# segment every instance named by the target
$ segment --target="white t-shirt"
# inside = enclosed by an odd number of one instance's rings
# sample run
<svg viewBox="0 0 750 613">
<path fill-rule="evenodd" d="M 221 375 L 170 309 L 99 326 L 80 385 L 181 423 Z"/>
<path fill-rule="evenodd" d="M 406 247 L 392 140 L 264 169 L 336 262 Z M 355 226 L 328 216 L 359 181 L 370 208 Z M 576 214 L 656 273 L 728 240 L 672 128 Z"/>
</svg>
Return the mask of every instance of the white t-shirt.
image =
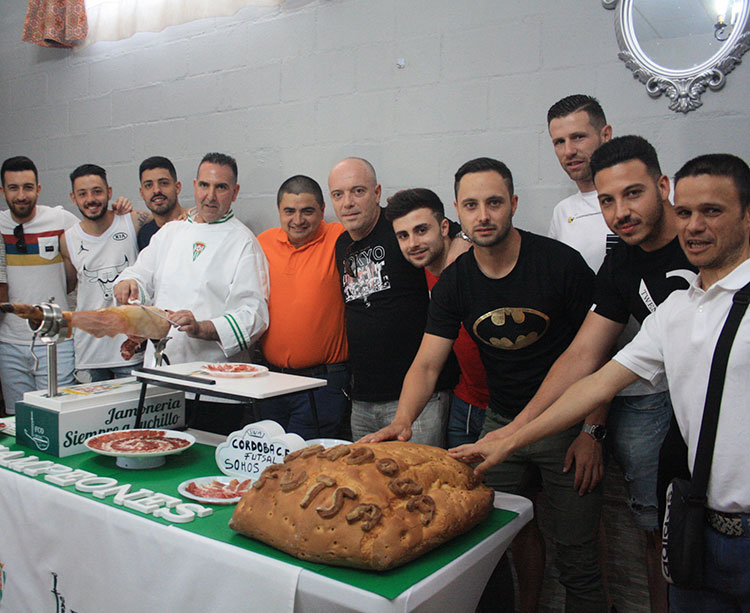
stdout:
<svg viewBox="0 0 750 613">
<path fill-rule="evenodd" d="M 13 232 L 18 225 L 13 219 L 9 210 L 0 211 L 0 226 L 6 251 L 9 297 L 9 301 L 30 304 L 46 303 L 52 298 L 64 310 L 68 310 L 66 279 L 63 259 L 59 250 L 59 239 L 65 230 L 78 223 L 78 218 L 61 206 L 52 207 L 37 205 L 34 217 L 23 224 L 23 242 L 25 249 L 18 249 L 18 239 Z M 31 345 L 32 333 L 26 320 L 13 315 L 6 315 L 0 319 L 0 341 L 9 343 Z"/>
<path fill-rule="evenodd" d="M 77 310 L 85 311 L 114 306 L 113 288 L 115 280 L 120 272 L 135 262 L 138 255 L 136 234 L 130 214 L 115 215 L 111 226 L 99 237 L 86 234 L 79 223 L 66 231 L 64 235 L 70 259 L 77 272 L 78 283 L 77 298 Z M 127 338 L 124 334 L 99 338 L 77 328 L 74 333 L 76 369 L 111 368 L 129 365 L 139 365 L 142 361 L 143 355 L 139 354 L 128 361 L 124 360 L 120 353 L 120 347 Z"/>
<path fill-rule="evenodd" d="M 579 251 L 593 271 L 597 272 L 602 263 L 607 252 L 607 246 L 616 243 L 619 238 L 607 226 L 602 215 L 596 191 L 583 193 L 579 191 L 560 202 L 554 208 L 548 236 L 564 243 Z"/>
<path fill-rule="evenodd" d="M 687 443 L 689 466 L 693 466 L 696 452 L 713 353 L 720 333 L 730 309 L 734 293 L 750 281 L 750 259 L 705 291 L 700 288 L 700 276 L 685 290 L 675 291 L 644 322 L 641 330 L 634 340 L 615 356 L 615 360 L 642 378 L 654 382 L 666 376 L 671 394 L 675 415 L 682 434 Z M 707 495 L 710 509 L 728 512 L 750 512 L 750 454 L 747 449 L 750 438 L 750 421 L 748 409 L 750 388 L 750 311 L 744 317 L 732 346 L 723 392 L 714 452 Z"/>
</svg>

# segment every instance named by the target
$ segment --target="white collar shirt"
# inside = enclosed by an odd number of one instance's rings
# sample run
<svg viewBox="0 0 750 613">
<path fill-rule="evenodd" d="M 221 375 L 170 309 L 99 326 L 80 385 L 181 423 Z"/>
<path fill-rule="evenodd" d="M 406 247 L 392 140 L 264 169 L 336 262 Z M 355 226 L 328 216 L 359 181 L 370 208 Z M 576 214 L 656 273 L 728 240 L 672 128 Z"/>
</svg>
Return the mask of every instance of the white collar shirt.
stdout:
<svg viewBox="0 0 750 613">
<path fill-rule="evenodd" d="M 687 290 L 676 291 L 645 320 L 639 334 L 615 356 L 615 360 L 639 376 L 653 383 L 666 374 L 677 422 L 688 447 L 688 459 L 691 469 L 694 462 L 713 353 L 719 336 L 730 309 L 734 293 L 750 281 L 750 259 L 704 291 L 700 286 L 699 275 Z M 723 393 L 717 434 L 708 488 L 708 507 L 727 512 L 750 512 L 750 403 L 750 309 L 742 321 L 732 346 Z"/>
</svg>

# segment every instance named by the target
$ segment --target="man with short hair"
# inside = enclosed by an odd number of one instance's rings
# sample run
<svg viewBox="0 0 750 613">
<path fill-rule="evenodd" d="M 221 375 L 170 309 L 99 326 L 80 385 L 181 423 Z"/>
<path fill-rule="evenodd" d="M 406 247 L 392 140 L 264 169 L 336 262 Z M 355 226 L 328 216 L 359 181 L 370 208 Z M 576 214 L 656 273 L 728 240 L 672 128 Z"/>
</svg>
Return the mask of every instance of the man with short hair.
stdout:
<svg viewBox="0 0 750 613">
<path fill-rule="evenodd" d="M 64 310 L 68 310 L 66 269 L 60 251 L 59 238 L 66 229 L 77 223 L 77 218 L 61 206 L 51 207 L 36 204 L 41 188 L 36 167 L 32 160 L 24 156 L 15 156 L 4 161 L 0 169 L 1 191 L 8 205 L 8 210 L 0 212 L 0 227 L 7 256 L 8 291 L 10 301 L 32 304 L 54 300 Z M 34 353 L 39 360 L 38 368 L 34 369 L 30 350 L 32 334 L 27 322 L 19 317 L 6 315 L 0 318 L 0 367 L 6 412 L 11 415 L 15 414 L 15 403 L 22 400 L 24 392 L 47 388 L 47 368 L 45 350 L 41 343 L 35 346 Z M 63 385 L 73 383 L 74 355 L 73 340 L 69 339 L 57 345 L 58 382 Z"/>
<path fill-rule="evenodd" d="M 418 348 L 427 315 L 429 297 L 424 274 L 404 259 L 390 223 L 386 219 L 379 204 L 381 192 L 372 164 L 360 158 L 347 158 L 333 166 L 328 181 L 332 204 L 345 230 L 336 243 L 336 257 L 345 304 L 346 326 L 352 373 L 352 435 L 355 440 L 390 423 L 395 413 L 403 379 Z M 414 441 L 443 447 L 448 412 L 449 394 L 454 373 L 446 373 L 431 391 L 426 408 L 413 427 Z"/>
<path fill-rule="evenodd" d="M 443 271 L 449 263 L 449 250 L 454 240 L 464 241 L 462 237 L 450 238 L 450 222 L 445 216 L 443 203 L 433 191 L 422 188 L 400 190 L 389 198 L 385 212 L 386 218 L 390 221 L 404 257 L 415 267 L 424 269 L 429 291 L 433 289 Z M 462 325 L 453 347 L 460 369 L 459 380 L 453 391 L 447 429 L 447 442 L 449 448 L 477 440 L 482 429 L 489 400 L 485 371 L 476 344 Z"/>
<path fill-rule="evenodd" d="M 77 310 L 95 310 L 115 305 L 113 287 L 118 274 L 135 262 L 138 254 L 136 234 L 151 217 L 146 211 L 134 211 L 125 215 L 118 215 L 108 206 L 113 193 L 104 169 L 94 164 L 83 164 L 71 172 L 71 199 L 83 216 L 83 220 L 66 230 L 60 243 L 61 253 L 67 265 L 71 265 L 75 272 L 71 286 L 77 286 Z M 142 353 L 138 353 L 128 360 L 121 355 L 120 348 L 127 337 L 123 334 L 98 338 L 77 328 L 74 333 L 76 377 L 82 384 L 129 376 L 132 369 L 142 363 Z"/>
<path fill-rule="evenodd" d="M 172 364 L 195 361 L 218 362 L 222 361 L 248 362 L 252 345 L 268 327 L 267 303 L 269 288 L 266 258 L 253 233 L 235 217 L 231 208 L 239 191 L 236 161 L 229 155 L 209 152 L 200 162 L 194 184 L 195 208 L 186 220 L 167 224 L 153 237 L 150 246 L 141 252 L 135 264 L 121 273 L 115 288 L 115 297 L 122 305 L 134 300 L 167 310 L 171 321 L 177 325 L 165 350 Z M 194 426 L 227 435 L 241 426 L 243 413 L 240 405 L 223 402 L 206 402 L 204 395 L 196 408 Z M 143 364 L 152 365 L 154 349 L 147 345 Z"/>
<path fill-rule="evenodd" d="M 741 158 L 726 154 L 710 154 L 689 160 L 675 175 L 675 216 L 679 242 L 689 261 L 700 271 L 687 290 L 674 292 L 645 320 L 636 338 L 599 370 L 574 384 L 543 413 L 508 436 L 497 439 L 488 439 L 452 450 L 454 456 L 469 462 L 481 461 L 476 470 L 479 475 L 522 448 L 576 422 L 598 405 L 607 402 L 621 389 L 639 377 L 655 382 L 666 376 L 671 391 L 677 423 L 688 445 L 690 466 L 695 459 L 713 353 L 736 292 L 750 281 L 750 168 Z M 740 350 L 750 342 L 750 327 L 746 314 L 733 341 L 723 387 L 714 452 L 707 491 L 703 589 L 693 591 L 670 586 L 670 610 L 679 613 L 695 611 L 743 611 L 750 600 L 750 485 L 750 456 L 747 452 L 748 424 L 746 402 L 750 389 L 747 374 L 750 364 L 747 351 Z"/>
<path fill-rule="evenodd" d="M 576 184 L 578 191 L 558 203 L 554 209 L 548 235 L 578 250 L 595 273 L 598 270 L 607 252 L 617 241 L 617 237 L 607 225 L 601 212 L 590 166 L 590 159 L 595 149 L 612 138 L 612 127 L 608 124 L 603 109 L 595 97 L 581 94 L 566 96 L 551 106 L 547 115 L 548 129 L 556 155 L 563 169 Z"/>
<path fill-rule="evenodd" d="M 174 165 L 168 158 L 160 156 L 153 156 L 144 160 L 139 166 L 140 193 L 146 205 L 153 215 L 153 219 L 146 222 L 137 232 L 138 250 L 144 249 L 149 243 L 154 234 L 169 221 L 186 218 L 186 210 L 179 204 L 178 197 L 181 191 L 181 184 L 178 180 Z"/>
<path fill-rule="evenodd" d="M 411 424 L 420 413 L 462 324 L 477 344 L 487 375 L 490 403 L 483 430 L 484 434 L 509 424 L 533 396 L 551 366 L 574 337 L 590 306 L 595 277 L 578 252 L 562 243 L 515 228 L 512 221 L 518 203 L 510 170 L 501 162 L 487 157 L 466 162 L 455 174 L 455 205 L 463 229 L 475 246 L 444 271 L 432 293 L 428 319 L 420 349 L 406 376 L 394 419 L 391 425 L 365 438 L 369 442 L 393 438 L 410 440 Z M 486 483 L 501 492 L 526 493 L 538 470 L 553 512 L 552 533 L 557 546 L 556 561 L 566 593 L 566 611 L 606 611 L 606 603 L 596 549 L 596 537 L 601 505 L 601 495 L 579 496 L 573 487 L 573 475 L 563 470 L 566 451 L 581 429 L 576 426 L 526 449 L 487 476 Z M 527 558 L 537 559 L 536 545 L 523 530 L 514 543 L 513 556 L 519 580 L 522 606 L 534 611 L 539 597 L 529 586 L 539 585 L 543 568 L 527 566 Z"/>
<path fill-rule="evenodd" d="M 616 342 L 629 319 L 633 317 L 640 323 L 675 290 L 686 289 L 697 274 L 680 247 L 677 235 L 677 220 L 669 198 L 669 178 L 662 174 L 656 151 L 645 139 L 637 136 L 625 136 L 610 140 L 595 151 L 591 158 L 591 168 L 606 223 L 623 239 L 607 254 L 598 274 L 594 305 L 573 342 L 553 366 L 539 390 L 511 425 L 493 436 L 507 435 L 542 412 L 574 382 L 593 372 L 611 356 Z M 628 503 L 636 525 L 645 532 L 647 568 L 652 611 L 667 610 L 666 587 L 660 572 L 661 541 L 659 532 L 657 482 L 660 449 L 670 423 L 672 408 L 665 380 L 661 381 L 647 396 L 620 396 L 613 404 L 608 417 L 606 411 L 600 410 L 600 421 L 606 420 L 609 432 L 602 426 L 583 427 L 595 445 L 602 445 L 605 437 L 610 440 L 613 453 L 623 470 L 628 490 Z M 594 475 L 584 475 L 578 487 L 586 492 L 595 482 Z"/>
<path fill-rule="evenodd" d="M 344 323 L 344 307 L 335 260 L 335 243 L 344 230 L 339 222 L 327 223 L 324 219 L 325 204 L 321 188 L 315 180 L 303 175 L 296 175 L 283 182 L 276 197 L 281 226 L 261 233 L 258 238 L 268 260 L 271 290 L 268 304 L 270 321 L 268 329 L 260 341 L 263 353 L 272 370 L 305 376 L 325 378 L 328 385 L 313 391 L 320 431 L 316 431 L 308 391 L 264 400 L 259 405 L 261 416 L 280 422 L 286 430 L 308 439 L 316 437 L 341 438 L 349 428 L 344 425 L 349 403 L 344 391 L 349 385 L 348 348 Z"/>
</svg>

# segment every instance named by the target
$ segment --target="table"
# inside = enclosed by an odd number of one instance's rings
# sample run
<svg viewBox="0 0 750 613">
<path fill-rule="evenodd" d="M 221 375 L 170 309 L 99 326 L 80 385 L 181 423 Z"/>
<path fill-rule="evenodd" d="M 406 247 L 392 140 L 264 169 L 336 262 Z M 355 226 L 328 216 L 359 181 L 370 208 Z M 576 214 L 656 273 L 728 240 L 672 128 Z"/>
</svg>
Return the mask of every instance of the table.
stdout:
<svg viewBox="0 0 750 613">
<path fill-rule="evenodd" d="M 531 502 L 518 496 L 497 494 L 496 506 L 519 512 L 518 517 L 392 600 L 297 566 L 289 579 L 281 577 L 292 565 L 170 525 L 166 525 L 71 492 L 5 468 L 0 468 L 0 560 L 5 566 L 7 576 L 0 612 L 33 611 L 40 613 L 64 610 L 71 611 L 227 611 L 371 612 L 442 611 L 472 611 L 498 559 L 520 528 L 532 517 Z M 214 443 L 221 439 L 192 431 L 200 440 Z M 10 446 L 15 440 L 0 434 L 0 444 Z M 256 607 L 262 596 L 270 596 L 263 607 Z M 128 471 L 123 471 L 123 480 L 128 479 Z"/>
<path fill-rule="evenodd" d="M 302 391 L 308 391 L 317 436 L 320 437 L 316 403 L 312 390 L 326 385 L 327 381 L 323 379 L 273 372 L 269 372 L 261 376 L 237 378 L 223 378 L 201 373 L 198 377 L 191 376 L 199 371 L 204 362 L 191 362 L 174 365 L 164 366 L 152 369 L 135 369 L 131 372 L 142 385 L 138 408 L 138 414 L 135 427 L 140 427 L 140 415 L 145 399 L 146 388 L 149 383 L 194 393 L 196 401 L 201 394 L 243 402 L 250 399 L 254 422 L 259 419 L 254 401 Z M 206 378 L 206 383 L 201 382 L 199 378 Z"/>
</svg>

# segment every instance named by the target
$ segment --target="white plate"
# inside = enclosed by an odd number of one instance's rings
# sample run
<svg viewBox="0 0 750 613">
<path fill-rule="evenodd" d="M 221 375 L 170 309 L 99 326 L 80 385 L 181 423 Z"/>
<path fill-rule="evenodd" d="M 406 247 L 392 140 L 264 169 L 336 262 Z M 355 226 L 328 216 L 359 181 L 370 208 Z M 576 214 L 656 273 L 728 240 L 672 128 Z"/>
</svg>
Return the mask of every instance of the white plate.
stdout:
<svg viewBox="0 0 750 613">
<path fill-rule="evenodd" d="M 5 433 L 3 434 L 14 436 L 16 436 L 15 423 L 16 416 L 9 416 L 0 418 L 0 432 Z"/>
<path fill-rule="evenodd" d="M 306 446 L 313 446 L 317 444 L 322 444 L 326 449 L 342 444 L 348 445 L 353 443 L 346 440 L 331 438 L 316 438 L 314 439 L 310 439 L 305 441 Z"/>
<path fill-rule="evenodd" d="M 252 366 L 255 370 L 246 372 L 218 372 L 209 368 L 209 366 L 222 366 L 225 364 L 206 364 L 200 367 L 200 372 L 219 378 L 245 378 L 254 377 L 266 374 L 269 370 L 266 366 L 254 364 L 248 364 L 248 366 Z"/>
<path fill-rule="evenodd" d="M 209 504 L 222 505 L 228 505 L 237 503 L 241 498 L 241 496 L 230 498 L 221 498 L 203 497 L 193 494 L 187 490 L 187 486 L 191 483 L 195 482 L 199 486 L 212 483 L 214 481 L 226 484 L 230 483 L 232 479 L 237 478 L 241 483 L 244 479 L 235 477 L 230 477 L 224 475 L 220 476 L 212 476 L 189 479 L 178 485 L 178 492 L 183 496 L 201 502 Z"/>
<path fill-rule="evenodd" d="M 120 431 L 134 434 L 157 431 L 163 432 L 165 437 L 182 439 L 188 441 L 188 445 L 175 449 L 163 451 L 143 452 L 124 452 L 103 450 L 92 447 L 90 443 L 94 440 L 100 437 L 107 437 L 113 433 L 107 433 L 91 436 L 84 443 L 89 450 L 102 455 L 114 457 L 139 458 L 150 458 L 179 453 L 183 452 L 195 443 L 195 438 L 191 435 L 184 432 L 171 430 L 153 429 L 135 429 Z"/>
</svg>

